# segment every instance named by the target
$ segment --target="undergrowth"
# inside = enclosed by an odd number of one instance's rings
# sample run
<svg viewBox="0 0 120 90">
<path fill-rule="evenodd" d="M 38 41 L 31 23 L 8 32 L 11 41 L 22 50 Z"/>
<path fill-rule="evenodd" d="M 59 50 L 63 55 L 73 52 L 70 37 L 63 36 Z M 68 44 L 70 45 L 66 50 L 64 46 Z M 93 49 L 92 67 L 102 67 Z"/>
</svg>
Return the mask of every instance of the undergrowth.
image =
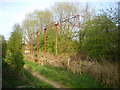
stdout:
<svg viewBox="0 0 120 90">
<path fill-rule="evenodd" d="M 49 65 L 41 65 L 33 62 L 27 61 L 24 62 L 28 65 L 29 68 L 33 68 L 31 69 L 35 72 L 37 72 L 42 75 L 46 77 L 47 79 L 58 82 L 62 85 L 72 88 L 104 88 L 104 85 L 101 83 L 96 81 L 90 76 L 86 73 L 81 74 L 81 75 L 77 73 L 75 73 L 75 74 L 71 72 L 72 71 L 66 69 L 53 66 Z"/>
<path fill-rule="evenodd" d="M 9 77 L 9 76 L 4 78 L 3 81 L 3 88 L 17 88 L 19 86 L 27 86 L 24 88 L 53 88 L 54 90 L 54 87 L 43 81 L 34 76 L 31 75 L 28 71 L 24 69 L 24 71 L 23 69 L 24 75 L 20 77 L 22 78 L 20 79 L 15 78 L 17 79 L 15 79 L 11 77 Z"/>
</svg>

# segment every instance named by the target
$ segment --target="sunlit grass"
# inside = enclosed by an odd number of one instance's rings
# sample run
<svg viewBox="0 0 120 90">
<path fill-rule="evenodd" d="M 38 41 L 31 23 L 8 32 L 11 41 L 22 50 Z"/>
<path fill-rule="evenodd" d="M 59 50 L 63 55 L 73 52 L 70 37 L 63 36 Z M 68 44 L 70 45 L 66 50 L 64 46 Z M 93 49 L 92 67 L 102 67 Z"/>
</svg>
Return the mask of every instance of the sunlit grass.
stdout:
<svg viewBox="0 0 120 90">
<path fill-rule="evenodd" d="M 36 77 L 33 77 L 29 72 L 25 70 L 25 74 L 29 81 L 30 82 L 34 83 L 33 84 L 31 88 L 52 88 L 54 87 L 45 82 L 41 80 Z"/>
<path fill-rule="evenodd" d="M 45 65 L 43 66 L 39 64 L 33 62 L 27 61 L 26 60 L 26 64 L 33 69 L 33 71 L 37 72 L 42 75 L 49 79 L 50 80 L 52 80 L 58 82 L 62 85 L 72 88 L 104 88 L 104 85 L 100 84 L 102 83 L 97 82 L 91 77 L 86 73 L 81 74 L 81 75 L 76 73 L 76 74 L 73 73 L 69 70 L 62 68 L 56 67 L 49 65 Z"/>
</svg>

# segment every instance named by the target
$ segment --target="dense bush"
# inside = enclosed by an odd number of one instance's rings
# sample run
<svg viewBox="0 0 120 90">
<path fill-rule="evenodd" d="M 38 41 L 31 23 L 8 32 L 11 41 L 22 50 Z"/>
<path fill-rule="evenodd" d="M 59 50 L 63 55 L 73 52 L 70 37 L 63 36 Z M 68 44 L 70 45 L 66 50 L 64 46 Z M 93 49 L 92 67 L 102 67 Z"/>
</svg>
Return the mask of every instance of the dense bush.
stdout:
<svg viewBox="0 0 120 90">
<path fill-rule="evenodd" d="M 19 25 L 15 25 L 14 28 L 14 30 L 11 35 L 7 45 L 7 52 L 6 56 L 3 60 L 3 75 L 10 75 L 16 77 L 18 76 L 16 75 L 19 75 L 22 69 L 24 64 L 22 50 L 22 36 L 21 29 Z"/>
<path fill-rule="evenodd" d="M 98 59 L 115 59 L 113 60 L 117 59 L 116 60 L 118 59 L 115 57 L 119 57 L 115 55 L 117 55 L 118 51 L 118 35 L 119 33 L 117 28 L 115 24 L 111 21 L 106 16 L 102 15 L 103 16 L 97 16 L 92 20 L 86 22 L 85 24 L 85 28 L 82 30 L 87 32 L 85 33 L 84 37 L 84 40 L 81 45 L 81 47 L 85 53 L 87 53 L 90 57 Z"/>
<path fill-rule="evenodd" d="M 0 50 L 0 56 L 3 60 L 4 57 L 5 59 L 6 53 L 7 44 L 5 39 L 3 35 L 0 35 L 0 48 L 1 52 Z"/>
</svg>

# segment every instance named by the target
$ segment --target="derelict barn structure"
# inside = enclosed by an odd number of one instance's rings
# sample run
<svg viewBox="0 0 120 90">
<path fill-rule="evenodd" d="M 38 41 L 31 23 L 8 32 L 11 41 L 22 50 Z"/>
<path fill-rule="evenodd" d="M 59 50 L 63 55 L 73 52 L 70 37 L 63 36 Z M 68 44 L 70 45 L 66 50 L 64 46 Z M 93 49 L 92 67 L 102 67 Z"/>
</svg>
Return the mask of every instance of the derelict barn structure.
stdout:
<svg viewBox="0 0 120 90">
<path fill-rule="evenodd" d="M 58 44 L 57 36 L 58 38 L 58 31 L 60 26 L 63 27 L 61 26 L 72 28 L 74 30 L 80 29 L 80 25 L 82 21 L 82 17 L 84 16 L 79 15 L 75 15 L 73 16 L 72 16 L 68 18 L 66 18 L 62 20 L 57 22 L 53 22 L 47 25 L 43 28 L 44 32 L 44 38 L 43 36 L 44 40 L 44 53 L 46 53 L 46 35 L 47 37 L 46 33 L 49 28 L 54 27 L 55 29 L 55 33 L 56 31 L 55 36 L 55 54 L 56 56 L 58 52 L 57 48 Z M 30 53 L 33 53 L 33 46 L 32 35 L 35 35 L 35 39 L 36 37 L 35 41 L 35 45 L 36 49 L 34 50 L 36 50 L 36 54 L 40 53 L 39 52 L 39 45 L 38 36 L 40 35 L 39 31 L 40 33 L 40 30 L 35 31 L 37 32 L 31 33 L 30 44 Z"/>
</svg>

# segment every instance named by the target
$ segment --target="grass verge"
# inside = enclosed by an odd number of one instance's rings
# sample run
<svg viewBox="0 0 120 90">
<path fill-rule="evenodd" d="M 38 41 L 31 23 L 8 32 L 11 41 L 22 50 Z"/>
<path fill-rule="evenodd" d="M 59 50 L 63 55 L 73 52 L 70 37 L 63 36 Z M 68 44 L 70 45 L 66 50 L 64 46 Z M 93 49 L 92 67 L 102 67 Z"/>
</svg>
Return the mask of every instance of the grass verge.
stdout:
<svg viewBox="0 0 120 90">
<path fill-rule="evenodd" d="M 58 82 L 59 83 L 62 85 L 72 88 L 104 88 L 104 85 L 102 83 L 98 82 L 97 82 L 91 77 L 86 73 L 81 74 L 81 75 L 76 73 L 76 74 L 73 73 L 69 70 L 57 67 L 56 67 L 49 65 L 44 65 L 44 66 L 33 62 L 27 61 L 24 62 L 29 66 L 27 67 L 33 68 L 31 69 L 35 72 L 37 72 L 42 75 L 46 77 L 47 79 Z"/>
</svg>

